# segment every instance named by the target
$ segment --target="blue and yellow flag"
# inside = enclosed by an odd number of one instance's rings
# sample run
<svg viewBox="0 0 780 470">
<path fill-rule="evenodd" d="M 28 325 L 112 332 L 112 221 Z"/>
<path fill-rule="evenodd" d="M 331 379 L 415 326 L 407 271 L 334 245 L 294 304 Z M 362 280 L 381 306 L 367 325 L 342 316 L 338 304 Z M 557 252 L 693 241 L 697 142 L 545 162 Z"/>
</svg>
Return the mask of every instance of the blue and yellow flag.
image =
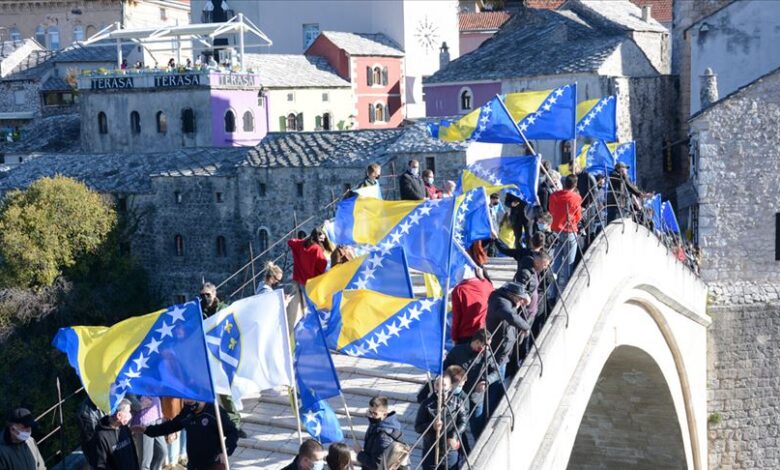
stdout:
<svg viewBox="0 0 780 470">
<path fill-rule="evenodd" d="M 662 217 L 661 217 L 663 226 L 665 232 L 673 232 L 679 235 L 681 234 L 680 228 L 673 207 L 669 201 L 663 201 L 661 209 Z"/>
<path fill-rule="evenodd" d="M 520 129 L 529 140 L 571 140 L 575 138 L 575 125 L 577 102 L 576 84 L 566 85 L 552 90 L 534 91 L 506 94 L 504 100 L 507 108 Z"/>
<path fill-rule="evenodd" d="M 398 246 L 387 251 L 379 250 L 373 250 L 364 255 L 355 258 L 345 263 L 334 266 L 327 272 L 308 281 L 305 286 L 306 294 L 318 311 L 331 310 L 333 296 L 336 292 L 348 289 L 368 289 L 399 297 L 413 297 L 413 291 L 405 254 L 402 247 Z"/>
<path fill-rule="evenodd" d="M 457 192 L 468 191 L 477 187 L 485 187 L 485 191 L 489 193 L 509 187 L 508 192 L 533 205 L 537 203 L 537 192 L 539 173 L 540 157 L 522 156 L 520 157 L 503 157 L 484 159 L 468 165 L 462 174 L 458 183 Z"/>
<path fill-rule="evenodd" d="M 613 155 L 616 162 L 621 162 L 628 166 L 628 175 L 631 182 L 636 182 L 636 174 L 637 170 L 636 165 L 636 148 L 634 140 L 629 142 L 621 143 L 609 143 L 607 146 Z"/>
<path fill-rule="evenodd" d="M 602 141 L 597 141 L 589 145 L 584 145 L 577 162 L 581 162 L 584 156 L 584 168 L 588 173 L 595 174 L 601 173 L 607 176 L 613 171 L 616 163 L 613 155 L 609 150 L 608 146 Z"/>
<path fill-rule="evenodd" d="M 582 102 L 577 107 L 577 123 L 576 130 L 578 136 L 591 137 L 609 142 L 617 141 L 616 96 L 606 96 L 608 97 L 594 99 Z"/>
<path fill-rule="evenodd" d="M 431 135 L 445 141 L 470 141 L 496 143 L 525 143 L 518 131 L 518 126 L 528 140 L 572 140 L 575 136 L 576 98 L 576 83 L 549 90 L 512 93 L 495 97 L 477 109 L 455 121 L 443 120 L 438 123 L 429 123 L 428 127 Z"/>
<path fill-rule="evenodd" d="M 142 316 L 129 318 L 110 327 L 77 326 L 60 329 L 52 342 L 55 347 L 66 354 L 70 364 L 76 371 L 90 398 L 103 411 L 111 413 L 128 392 L 137 395 L 175 397 L 213 403 L 215 397 L 210 376 L 208 358 L 201 317 L 200 302 L 192 301 Z"/>
<path fill-rule="evenodd" d="M 654 196 L 648 199 L 644 203 L 644 208 L 650 212 L 652 222 L 654 226 L 654 230 L 658 231 L 662 231 L 664 226 L 663 221 L 662 212 L 663 208 L 660 194 L 655 194 Z"/>
<path fill-rule="evenodd" d="M 441 372 L 443 322 L 441 298 L 434 299 L 428 298 L 419 299 L 394 297 L 367 290 L 355 290 L 341 292 L 334 297 L 333 315 L 326 335 L 328 346 L 352 357 L 363 357 L 407 364 L 437 374 Z"/>
<path fill-rule="evenodd" d="M 490 214 L 489 201 L 485 187 L 480 186 L 470 190 L 464 194 L 457 196 L 456 201 L 456 205 L 455 220 L 453 224 L 453 236 L 455 241 L 464 249 L 470 247 L 475 241 L 489 239 L 492 233 L 497 230 L 493 223 L 493 219 Z"/>
</svg>

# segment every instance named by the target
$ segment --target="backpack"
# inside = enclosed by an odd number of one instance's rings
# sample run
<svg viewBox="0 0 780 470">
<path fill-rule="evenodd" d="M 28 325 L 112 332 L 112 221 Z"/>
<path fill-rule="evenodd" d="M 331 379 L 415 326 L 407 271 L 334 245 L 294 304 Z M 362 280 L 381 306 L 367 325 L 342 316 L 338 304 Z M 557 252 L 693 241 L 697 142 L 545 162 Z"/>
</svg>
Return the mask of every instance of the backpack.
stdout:
<svg viewBox="0 0 780 470">
<path fill-rule="evenodd" d="M 397 439 L 390 434 L 388 434 L 395 442 L 387 448 L 385 450 L 380 457 L 379 461 L 378 470 L 396 470 L 408 467 L 411 450 L 410 446 Z"/>
</svg>

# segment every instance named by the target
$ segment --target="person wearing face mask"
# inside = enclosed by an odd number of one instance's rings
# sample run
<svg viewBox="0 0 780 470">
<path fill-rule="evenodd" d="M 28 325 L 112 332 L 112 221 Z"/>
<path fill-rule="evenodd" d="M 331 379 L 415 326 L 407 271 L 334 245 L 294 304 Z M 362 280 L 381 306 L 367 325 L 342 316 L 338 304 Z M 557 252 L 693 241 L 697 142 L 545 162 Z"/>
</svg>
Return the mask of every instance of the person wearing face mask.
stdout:
<svg viewBox="0 0 780 470">
<path fill-rule="evenodd" d="M 364 180 L 357 186 L 357 189 L 368 187 L 375 186 L 379 184 L 379 179 L 381 175 L 381 166 L 377 163 L 371 163 L 366 170 L 366 176 Z"/>
<path fill-rule="evenodd" d="M 5 428 L 0 439 L 0 470 L 45 470 L 46 466 L 35 442 L 31 435 L 35 422 L 31 412 L 24 408 L 16 408 L 9 413 Z"/>
<path fill-rule="evenodd" d="M 469 423 L 472 434 L 477 438 L 484 427 L 484 421 L 483 416 L 485 400 L 485 393 L 489 385 L 496 382 L 499 378 L 499 373 L 490 361 L 486 361 L 485 349 L 488 342 L 486 329 L 479 329 L 472 337 L 470 341 L 456 344 L 447 355 L 444 364 L 445 369 L 452 365 L 460 366 L 467 372 L 466 381 L 463 387 L 469 398 L 471 411 L 471 416 Z"/>
<path fill-rule="evenodd" d="M 433 170 L 427 169 L 423 171 L 422 178 L 424 183 L 426 194 L 426 199 L 442 199 L 442 191 L 434 185 L 434 175 Z"/>
<path fill-rule="evenodd" d="M 424 200 L 426 197 L 426 189 L 422 179 L 419 177 L 419 162 L 413 159 L 408 162 L 408 169 L 399 177 L 400 195 L 400 200 Z"/>
<path fill-rule="evenodd" d="M 400 422 L 394 412 L 388 410 L 388 399 L 383 396 L 375 396 L 369 402 L 368 414 L 369 425 L 365 435 L 363 449 L 356 445 L 357 459 L 364 470 L 378 470 L 379 462 L 386 449 L 395 442 L 400 441 L 402 434 Z"/>
<path fill-rule="evenodd" d="M 349 450 L 349 446 L 343 443 L 334 443 L 329 446 L 328 453 L 326 460 L 328 470 L 353 470 L 350 448 Z"/>
<path fill-rule="evenodd" d="M 325 458 L 327 453 L 319 442 L 313 439 L 307 439 L 300 445 L 298 453 L 292 462 L 281 470 L 323 470 L 325 467 Z"/>
<path fill-rule="evenodd" d="M 264 270 L 265 272 L 263 284 L 257 286 L 255 294 L 262 294 L 271 292 L 279 286 L 283 280 L 284 273 L 281 268 L 271 261 L 268 261 L 265 265 Z"/>
<path fill-rule="evenodd" d="M 450 470 L 460 467 L 465 460 L 465 456 L 461 441 L 468 426 L 467 418 L 470 410 L 469 400 L 463 392 L 463 384 L 465 377 L 465 370 L 457 365 L 451 365 L 445 369 L 444 374 L 437 380 L 433 391 L 419 406 L 415 421 L 415 431 L 423 436 L 423 454 L 427 454 L 423 460 L 422 465 L 423 470 L 444 469 Z M 439 393 L 442 394 L 444 421 L 438 413 Z M 439 462 L 436 461 L 436 453 L 435 448 L 438 436 L 439 448 Z"/>
<path fill-rule="evenodd" d="M 184 400 L 184 405 L 180 413 L 170 421 L 146 427 L 142 426 L 134 427 L 134 431 L 141 432 L 150 437 L 164 436 L 185 430 L 187 435 L 187 441 L 186 446 L 188 459 L 187 470 L 217 470 L 225 468 L 225 460 L 220 443 L 216 412 L 213 404 L 188 400 Z M 224 410 L 220 410 L 220 416 L 225 439 L 225 445 L 228 455 L 232 455 L 238 445 L 238 431 L 236 427 L 227 417 Z"/>
<path fill-rule="evenodd" d="M 92 464 L 97 470 L 139 470 L 139 463 L 131 430 L 128 424 L 132 420 L 131 401 L 124 399 L 119 402 L 114 413 L 101 419 L 91 444 L 93 448 L 92 453 L 95 460 Z"/>
</svg>

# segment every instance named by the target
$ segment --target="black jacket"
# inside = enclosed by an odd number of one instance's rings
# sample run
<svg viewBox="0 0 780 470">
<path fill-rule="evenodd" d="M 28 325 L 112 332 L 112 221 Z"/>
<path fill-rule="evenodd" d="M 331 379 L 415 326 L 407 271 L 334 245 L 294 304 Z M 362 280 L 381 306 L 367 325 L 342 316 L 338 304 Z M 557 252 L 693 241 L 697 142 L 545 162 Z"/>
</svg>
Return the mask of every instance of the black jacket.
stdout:
<svg viewBox="0 0 780 470">
<path fill-rule="evenodd" d="M 94 436 L 100 421 L 106 415 L 100 409 L 96 407 L 92 401 L 87 397 L 80 405 L 77 411 L 77 423 L 80 435 L 80 442 L 82 446 L 82 450 L 88 462 L 94 462 L 95 457 L 93 454 L 94 448 L 89 444 Z M 95 464 L 91 463 L 92 467 Z"/>
<path fill-rule="evenodd" d="M 531 326 L 524 317 L 520 310 L 517 309 L 509 298 L 505 288 L 502 287 L 492 292 L 488 300 L 488 309 L 486 319 L 486 327 L 492 334 L 491 344 L 495 355 L 496 362 L 500 365 L 506 364 L 509 360 L 514 346 L 518 336 L 519 330 L 526 331 L 530 330 Z M 499 326 L 505 321 L 505 326 L 499 329 Z"/>
<path fill-rule="evenodd" d="M 527 256 L 518 261 L 518 265 L 514 281 L 524 286 L 531 298 L 531 301 L 527 308 L 528 319 L 531 319 L 535 317 L 538 311 L 539 283 L 539 277 L 533 266 L 534 260 L 532 256 Z"/>
<path fill-rule="evenodd" d="M 296 456 L 291 463 L 281 469 L 282 470 L 299 470 L 297 465 L 298 457 Z"/>
<path fill-rule="evenodd" d="M 637 188 L 629 179 L 628 176 L 616 170 L 609 175 L 611 188 L 610 186 L 607 196 L 607 204 L 610 206 L 618 205 L 624 208 L 628 207 L 629 195 L 632 195 L 639 198 L 642 198 L 642 191 Z"/>
<path fill-rule="evenodd" d="M 456 438 L 457 434 L 464 436 L 468 423 L 468 416 L 470 412 L 470 403 L 464 392 L 458 395 L 452 395 L 445 399 L 445 404 L 444 421 L 447 427 L 442 431 L 447 438 Z M 436 432 L 431 423 L 437 418 L 438 402 L 437 394 L 432 394 L 421 403 L 418 409 L 415 422 L 415 431 L 419 434 L 425 433 L 423 438 L 424 448 L 423 453 L 435 444 L 436 436 Z M 440 439 L 442 452 L 446 452 L 446 439 Z"/>
<path fill-rule="evenodd" d="M 488 385 L 497 381 L 499 377 L 498 371 L 491 365 L 485 369 L 486 359 L 486 354 L 481 354 L 472 350 L 470 342 L 455 345 L 447 355 L 443 367 L 445 370 L 452 365 L 458 365 L 468 372 L 466 382 L 463 388 L 464 392 L 470 396 L 472 404 L 480 400 L 484 394 L 472 393 L 473 388 L 481 381 L 485 381 Z"/>
<path fill-rule="evenodd" d="M 399 177 L 400 191 L 400 196 L 401 200 L 424 200 L 426 196 L 426 191 L 423 180 L 418 176 L 414 175 L 408 170 Z"/>
<path fill-rule="evenodd" d="M 10 437 L 8 428 L 5 428 L 0 437 L 0 470 L 45 470 L 46 468 L 44 461 L 32 437 L 21 443 L 13 443 Z"/>
<path fill-rule="evenodd" d="M 577 183 L 577 188 L 579 193 L 582 198 L 582 207 L 585 208 L 589 206 L 593 201 L 595 197 L 595 189 L 597 185 L 595 177 L 588 172 L 583 170 L 578 176 Z"/>
<path fill-rule="evenodd" d="M 363 450 L 357 454 L 357 459 L 363 469 L 370 470 L 375 470 L 379 468 L 380 459 L 384 452 L 389 447 L 395 442 L 400 440 L 402 434 L 401 425 L 394 411 L 388 414 L 385 419 L 376 423 L 370 423 L 365 436 Z"/>
<path fill-rule="evenodd" d="M 145 432 L 146 436 L 155 437 L 171 434 L 185 429 L 187 434 L 188 469 L 206 469 L 213 465 L 217 460 L 222 451 L 219 439 L 218 427 L 213 404 L 207 404 L 200 413 L 195 413 L 194 407 L 185 406 L 179 414 L 170 421 L 147 427 Z M 238 432 L 234 424 L 229 420 L 225 411 L 220 408 L 220 415 L 225 438 L 225 443 L 228 454 L 232 455 L 237 445 L 238 439 Z"/>
<path fill-rule="evenodd" d="M 139 465 L 131 430 L 128 426 L 122 426 L 119 428 L 115 428 L 110 425 L 110 416 L 104 416 L 100 421 L 95 433 L 90 444 L 92 447 L 92 452 L 95 460 L 93 465 L 96 469 L 101 470 L 107 469 L 114 470 L 139 470 Z"/>
</svg>

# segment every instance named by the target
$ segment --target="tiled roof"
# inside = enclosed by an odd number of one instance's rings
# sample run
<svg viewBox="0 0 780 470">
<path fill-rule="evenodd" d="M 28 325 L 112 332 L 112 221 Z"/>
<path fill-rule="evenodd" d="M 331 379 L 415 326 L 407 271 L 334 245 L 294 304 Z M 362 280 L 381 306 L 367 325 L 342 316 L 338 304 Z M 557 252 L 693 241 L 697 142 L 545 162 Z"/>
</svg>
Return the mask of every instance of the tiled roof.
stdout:
<svg viewBox="0 0 780 470">
<path fill-rule="evenodd" d="M 374 34 L 328 31 L 323 31 L 320 34 L 326 37 L 338 47 L 350 55 L 355 56 L 378 56 L 403 57 L 404 53 L 400 46 L 388 37 L 380 33 Z"/>
<path fill-rule="evenodd" d="M 0 153 L 13 154 L 27 154 L 45 152 L 72 153 L 80 152 L 80 114 L 75 114 L 49 116 L 37 119 L 32 123 L 22 128 L 23 139 L 17 142 L 0 142 Z"/>
<path fill-rule="evenodd" d="M 3 80 L 13 81 L 20 80 L 39 80 L 54 66 L 49 60 L 56 54 L 52 51 L 44 50 L 36 50 L 27 55 Z"/>
<path fill-rule="evenodd" d="M 667 32 L 667 29 L 651 16 L 647 22 L 642 19 L 642 9 L 630 1 L 624 0 L 571 0 L 562 7 L 565 9 L 572 9 L 582 16 L 585 11 L 590 11 L 627 30 L 634 31 Z"/>
<path fill-rule="evenodd" d="M 381 130 L 365 130 L 343 131 L 270 133 L 253 149 L 247 155 L 245 165 L 257 167 L 305 167 L 328 166 L 362 166 L 381 157 L 388 147 L 403 131 L 399 129 L 383 129 Z"/>
<path fill-rule="evenodd" d="M 60 77 L 52 76 L 45 81 L 41 87 L 41 91 L 69 91 L 74 89 L 70 84 Z"/>
<path fill-rule="evenodd" d="M 261 84 L 268 88 L 278 87 L 282 88 L 291 87 L 350 87 L 350 83 L 339 76 L 329 64 L 325 58 L 313 56 L 276 54 L 247 54 L 247 63 L 261 78 Z"/>
<path fill-rule="evenodd" d="M 99 192 L 130 193 L 146 193 L 151 191 L 151 177 L 156 176 L 226 176 L 234 174 L 237 164 L 245 157 L 246 149 L 236 148 L 187 148 L 159 153 L 72 154 L 49 154 L 37 157 L 5 173 L 0 176 L 0 191 L 6 191 L 11 189 L 25 187 L 41 177 L 60 175 L 71 177 L 82 181 Z"/>
<path fill-rule="evenodd" d="M 458 16 L 460 32 L 473 31 L 494 31 L 499 29 L 511 17 L 510 13 L 503 11 L 487 11 L 485 12 L 472 12 L 460 13 Z"/>
<path fill-rule="evenodd" d="M 85 46 L 77 44 L 60 51 L 54 58 L 55 62 L 116 62 L 117 56 L 116 45 L 102 44 Z M 124 57 L 128 56 L 136 46 L 132 44 L 126 44 L 122 46 L 122 52 Z"/>
<path fill-rule="evenodd" d="M 432 137 L 428 129 L 425 120 L 409 124 L 403 128 L 401 135 L 388 147 L 386 151 L 391 154 L 400 153 L 430 153 L 451 152 L 464 151 L 468 145 L 464 142 L 446 142 Z"/>
<path fill-rule="evenodd" d="M 651 12 L 652 17 L 656 20 L 663 23 L 668 23 L 672 21 L 673 9 L 673 0 L 631 0 L 631 2 L 639 7 L 649 5 L 652 7 Z M 526 0 L 526 5 L 531 8 L 546 9 L 557 9 L 567 1 L 565 0 Z M 615 0 L 596 0 L 602 2 L 617 1 Z"/>
<path fill-rule="evenodd" d="M 496 35 L 484 43 L 477 49 L 456 59 L 423 81 L 427 84 L 481 80 L 499 80 L 507 78 L 572 73 L 586 73 L 596 71 L 627 37 L 613 27 L 595 27 L 574 12 L 530 9 L 513 16 Z"/>
<path fill-rule="evenodd" d="M 2 41 L 0 44 L 0 61 L 8 57 L 15 51 L 23 45 L 24 43 L 20 41 Z"/>
</svg>

